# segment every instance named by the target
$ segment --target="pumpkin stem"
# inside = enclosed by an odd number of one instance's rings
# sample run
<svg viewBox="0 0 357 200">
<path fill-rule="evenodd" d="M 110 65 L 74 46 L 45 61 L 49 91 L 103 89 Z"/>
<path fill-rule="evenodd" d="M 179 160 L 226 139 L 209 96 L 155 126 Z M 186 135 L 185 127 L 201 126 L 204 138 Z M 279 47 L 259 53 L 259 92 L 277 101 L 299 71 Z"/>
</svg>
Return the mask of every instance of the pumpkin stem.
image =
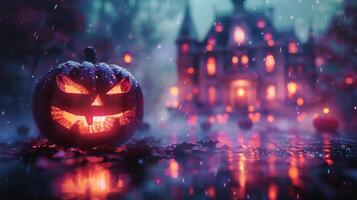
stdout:
<svg viewBox="0 0 357 200">
<path fill-rule="evenodd" d="M 85 48 L 84 51 L 85 56 L 85 60 L 92 63 L 96 63 L 97 61 L 97 57 L 95 48 L 94 48 L 90 46 L 89 46 Z"/>
</svg>

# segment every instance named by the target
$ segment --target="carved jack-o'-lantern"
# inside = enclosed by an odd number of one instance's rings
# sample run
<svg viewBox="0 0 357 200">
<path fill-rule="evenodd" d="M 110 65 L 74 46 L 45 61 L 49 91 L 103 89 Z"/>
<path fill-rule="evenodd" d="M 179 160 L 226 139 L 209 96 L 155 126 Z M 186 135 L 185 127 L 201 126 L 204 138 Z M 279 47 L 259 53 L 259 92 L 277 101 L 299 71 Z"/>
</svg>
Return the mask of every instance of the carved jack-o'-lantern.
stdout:
<svg viewBox="0 0 357 200">
<path fill-rule="evenodd" d="M 85 147 L 102 144 L 116 144 L 123 143 L 131 137 L 142 120 L 143 114 L 143 98 L 141 89 L 139 85 L 132 75 L 124 68 L 114 65 L 109 65 L 105 63 L 97 63 L 95 51 L 92 47 L 85 48 L 86 60 L 82 64 L 71 61 L 66 62 L 51 69 L 37 84 L 33 96 L 33 115 L 38 128 L 50 141 L 65 146 L 76 146 Z"/>
</svg>

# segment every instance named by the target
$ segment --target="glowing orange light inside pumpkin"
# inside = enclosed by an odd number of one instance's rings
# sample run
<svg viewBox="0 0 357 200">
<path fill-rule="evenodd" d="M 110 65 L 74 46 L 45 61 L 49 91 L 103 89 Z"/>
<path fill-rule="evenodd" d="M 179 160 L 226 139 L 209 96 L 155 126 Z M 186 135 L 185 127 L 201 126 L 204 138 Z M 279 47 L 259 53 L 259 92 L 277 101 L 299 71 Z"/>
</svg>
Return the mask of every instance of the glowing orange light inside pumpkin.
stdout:
<svg viewBox="0 0 357 200">
<path fill-rule="evenodd" d="M 300 98 L 297 98 L 296 102 L 298 106 L 302 106 L 304 103 L 304 99 L 302 97 L 298 97 Z"/>
<path fill-rule="evenodd" d="M 231 61 L 233 64 L 237 64 L 239 62 L 239 58 L 237 56 L 233 56 L 231 60 Z"/>
<path fill-rule="evenodd" d="M 208 100 L 210 104 L 214 104 L 216 101 L 216 88 L 214 86 L 210 86 L 208 89 Z"/>
<path fill-rule="evenodd" d="M 241 58 L 241 61 L 243 65 L 247 65 L 249 61 L 249 57 L 247 55 L 243 55 Z"/>
<path fill-rule="evenodd" d="M 298 48 L 296 42 L 290 42 L 288 46 L 289 52 L 289 53 L 293 54 L 298 52 Z"/>
<path fill-rule="evenodd" d="M 327 107 L 324 107 L 323 109 L 323 113 L 328 114 L 330 111 L 331 110 Z"/>
<path fill-rule="evenodd" d="M 58 75 L 56 78 L 56 82 L 58 87 L 61 91 L 65 93 L 76 94 L 89 94 L 88 90 L 82 86 L 76 83 L 66 76 L 64 75 Z"/>
<path fill-rule="evenodd" d="M 94 106 L 103 106 L 103 103 L 99 95 L 98 94 L 94 100 L 91 105 Z"/>
<path fill-rule="evenodd" d="M 219 33 L 223 31 L 223 25 L 221 24 L 217 24 L 215 27 L 215 31 Z"/>
<path fill-rule="evenodd" d="M 135 108 L 117 114 L 109 115 L 97 116 L 93 115 L 93 116 L 88 123 L 86 116 L 73 114 L 51 105 L 51 113 L 52 119 L 67 129 L 71 129 L 75 125 L 77 125 L 79 134 L 88 134 L 99 133 L 108 131 L 112 130 L 116 121 L 117 121 L 120 126 L 128 124 L 134 120 L 135 116 L 135 112 L 136 112 Z"/>
<path fill-rule="evenodd" d="M 266 24 L 264 20 L 258 20 L 257 25 L 258 28 L 264 28 Z"/>
<path fill-rule="evenodd" d="M 195 71 L 193 67 L 189 67 L 188 69 L 187 67 L 187 73 L 190 74 L 194 74 Z"/>
<path fill-rule="evenodd" d="M 237 27 L 235 27 L 234 31 L 234 35 L 233 37 L 235 42 L 239 44 L 243 43 L 245 40 L 245 33 L 243 29 L 239 26 Z"/>
<path fill-rule="evenodd" d="M 133 60 L 133 58 L 131 54 L 129 53 L 124 53 L 123 58 L 124 63 L 127 64 L 131 64 Z"/>
<path fill-rule="evenodd" d="M 127 77 L 126 77 L 123 79 L 110 90 L 105 94 L 111 95 L 116 94 L 128 93 L 130 91 L 131 87 L 130 79 Z"/>
<path fill-rule="evenodd" d="M 274 85 L 270 85 L 267 87 L 266 94 L 266 99 L 269 101 L 271 101 L 275 99 L 276 95 L 276 87 Z"/>
<path fill-rule="evenodd" d="M 287 85 L 288 92 L 288 96 L 290 96 L 290 97 L 296 93 L 298 88 L 298 86 L 296 82 L 289 82 Z"/>
<path fill-rule="evenodd" d="M 208 75 L 215 75 L 216 73 L 216 61 L 214 57 L 209 57 L 207 60 L 207 71 Z"/>
<path fill-rule="evenodd" d="M 354 78 L 352 77 L 346 77 L 345 79 L 345 83 L 349 85 L 353 84 L 354 82 Z"/>
<path fill-rule="evenodd" d="M 273 55 L 272 54 L 268 54 L 270 55 L 267 55 L 265 59 L 266 71 L 268 72 L 272 72 L 274 70 L 275 66 L 275 59 Z"/>
</svg>

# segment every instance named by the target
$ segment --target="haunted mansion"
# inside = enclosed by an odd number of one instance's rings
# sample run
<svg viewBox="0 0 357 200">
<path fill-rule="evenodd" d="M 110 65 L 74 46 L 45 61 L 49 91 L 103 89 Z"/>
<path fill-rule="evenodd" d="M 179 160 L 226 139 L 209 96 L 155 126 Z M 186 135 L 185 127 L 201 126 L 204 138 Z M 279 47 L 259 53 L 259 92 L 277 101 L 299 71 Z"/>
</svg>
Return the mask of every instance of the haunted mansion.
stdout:
<svg viewBox="0 0 357 200">
<path fill-rule="evenodd" d="M 188 6 L 186 9 L 185 14 L 176 42 L 177 46 L 177 68 L 178 80 L 177 87 L 170 92 L 177 96 L 177 102 L 173 102 L 172 106 L 187 112 L 244 112 L 248 110 L 257 109 L 269 111 L 275 111 L 283 106 L 304 106 L 313 102 L 316 74 L 314 50 L 314 40 L 310 30 L 308 41 L 302 45 L 293 31 L 277 32 L 272 23 L 272 12 L 249 12 L 244 7 L 244 0 L 232 0 L 234 11 L 228 15 L 217 15 L 214 23 L 203 40 L 199 42 Z"/>
</svg>

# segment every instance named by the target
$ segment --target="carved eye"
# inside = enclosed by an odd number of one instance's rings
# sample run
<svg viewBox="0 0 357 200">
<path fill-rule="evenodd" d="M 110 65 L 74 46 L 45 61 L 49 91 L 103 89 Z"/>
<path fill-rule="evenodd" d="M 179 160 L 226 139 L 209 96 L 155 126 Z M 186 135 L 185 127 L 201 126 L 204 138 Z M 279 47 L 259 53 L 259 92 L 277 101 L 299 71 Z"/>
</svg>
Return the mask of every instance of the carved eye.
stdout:
<svg viewBox="0 0 357 200">
<path fill-rule="evenodd" d="M 88 90 L 82 86 L 76 83 L 66 76 L 64 75 L 58 75 L 56 78 L 57 85 L 62 92 L 72 94 L 89 94 Z"/>
<path fill-rule="evenodd" d="M 131 86 L 130 82 L 129 77 L 126 77 L 122 80 L 106 93 L 109 95 L 116 94 L 120 94 L 129 92 L 131 88 Z"/>
</svg>

